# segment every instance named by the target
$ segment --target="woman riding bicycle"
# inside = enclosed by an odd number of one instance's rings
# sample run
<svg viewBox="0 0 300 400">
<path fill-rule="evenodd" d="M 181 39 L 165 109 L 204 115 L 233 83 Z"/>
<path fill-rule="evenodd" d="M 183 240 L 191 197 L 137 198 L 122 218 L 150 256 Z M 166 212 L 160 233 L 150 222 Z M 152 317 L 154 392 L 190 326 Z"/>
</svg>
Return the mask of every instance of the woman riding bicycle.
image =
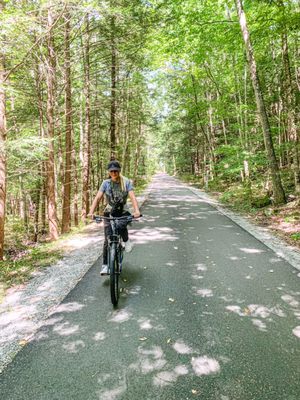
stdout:
<svg viewBox="0 0 300 400">
<path fill-rule="evenodd" d="M 93 217 L 94 212 L 103 196 L 105 195 L 106 205 L 104 212 L 104 216 L 112 216 L 119 217 L 125 215 L 130 215 L 126 204 L 128 195 L 129 195 L 134 209 L 133 216 L 137 219 L 140 215 L 140 213 L 136 197 L 135 196 L 132 185 L 129 179 L 121 175 L 121 164 L 116 160 L 111 160 L 108 165 L 107 168 L 110 178 L 103 181 L 99 190 L 92 204 L 89 214 L 89 216 Z M 105 238 L 103 248 L 103 262 L 100 275 L 107 275 L 108 273 L 107 257 L 108 237 L 111 233 L 111 226 L 109 221 L 104 221 L 104 228 Z M 127 223 L 124 219 L 119 227 L 119 230 L 124 243 L 126 252 L 130 252 L 133 248 L 128 236 Z"/>
</svg>

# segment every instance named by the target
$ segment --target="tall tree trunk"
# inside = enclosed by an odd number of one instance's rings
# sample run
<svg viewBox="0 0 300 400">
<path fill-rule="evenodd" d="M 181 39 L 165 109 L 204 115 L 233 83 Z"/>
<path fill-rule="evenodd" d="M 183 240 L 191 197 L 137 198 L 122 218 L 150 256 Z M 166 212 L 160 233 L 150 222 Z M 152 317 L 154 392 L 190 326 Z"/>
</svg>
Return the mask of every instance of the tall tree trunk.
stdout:
<svg viewBox="0 0 300 400">
<path fill-rule="evenodd" d="M 274 204 L 278 205 L 286 202 L 285 193 L 282 184 L 278 165 L 275 153 L 272 139 L 270 126 L 266 110 L 258 74 L 256 63 L 248 29 L 246 20 L 246 16 L 243 7 L 242 0 L 235 0 L 240 24 L 246 50 L 248 64 L 257 105 L 258 111 L 262 126 L 270 173 L 271 174 L 273 189 Z"/>
<path fill-rule="evenodd" d="M 195 102 L 196 114 L 198 122 L 197 125 L 199 126 L 205 140 L 207 144 L 213 163 L 215 163 L 215 150 L 213 144 L 209 135 L 206 131 L 201 121 L 201 117 L 199 111 L 198 112 L 199 106 L 198 98 L 197 94 L 196 83 L 195 78 L 193 74 L 191 74 L 191 78 L 193 87 L 194 101 Z"/>
<path fill-rule="evenodd" d="M 116 71 L 117 55 L 115 41 L 115 20 L 116 18 L 114 14 L 111 18 L 111 104 L 110 127 L 110 134 L 111 152 L 111 156 L 114 157 L 116 156 L 116 113 L 117 109 L 116 96 Z"/>
<path fill-rule="evenodd" d="M 53 17 L 51 7 L 51 3 L 48 12 L 48 24 L 47 28 L 48 32 L 47 43 L 47 95 L 47 109 L 46 113 L 47 121 L 47 135 L 49 143 L 47 166 L 47 193 L 48 209 L 49 229 L 50 239 L 57 239 L 59 235 L 58 228 L 58 224 L 56 204 L 55 187 L 55 171 L 54 164 L 55 160 L 54 155 L 54 106 L 55 102 L 54 98 L 55 80 L 55 59 L 53 33 L 52 34 Z"/>
<path fill-rule="evenodd" d="M 23 180 L 23 175 L 19 176 L 20 192 L 20 203 L 19 214 L 23 222 L 26 229 L 27 231 L 28 229 L 28 215 L 27 198 L 26 193 L 24 189 Z"/>
<path fill-rule="evenodd" d="M 6 152 L 5 145 L 7 129 L 6 128 L 6 100 L 4 84 L 6 75 L 5 70 L 5 64 L 4 55 L 0 53 L 0 260 L 4 259 L 3 258 L 4 244 L 4 236 L 5 214 L 6 188 Z M 4 8 L 4 1 L 0 0 L 0 14 Z"/>
<path fill-rule="evenodd" d="M 287 133 L 288 137 L 294 144 L 292 150 L 293 166 L 292 166 L 294 175 L 295 191 L 298 194 L 300 194 L 300 170 L 299 139 L 297 130 L 296 117 L 296 105 L 294 88 L 294 84 L 292 78 L 290 62 L 288 43 L 288 39 L 286 26 L 286 22 L 285 7 L 283 1 L 280 1 L 280 6 L 283 17 L 282 47 L 282 52 L 284 75 L 284 101 L 286 110 L 287 118 Z"/>
<path fill-rule="evenodd" d="M 72 109 L 71 86 L 71 71 L 70 44 L 70 14 L 66 11 L 65 18 L 65 47 L 64 51 L 65 65 L 65 167 L 64 186 L 64 190 L 62 218 L 62 233 L 66 233 L 70 230 L 71 216 L 70 204 L 71 198 L 71 159 L 72 145 L 71 141 L 72 131 Z"/>
<path fill-rule="evenodd" d="M 74 225 L 78 227 L 79 221 L 79 217 L 78 198 L 78 193 L 79 187 L 78 180 L 77 161 L 76 151 L 75 147 L 74 138 L 73 128 L 71 132 L 72 134 L 71 138 L 72 142 L 72 154 L 71 152 L 72 158 L 72 163 L 74 174 L 74 202 L 73 207 L 74 221 Z"/>
<path fill-rule="evenodd" d="M 90 130 L 91 126 L 90 105 L 90 53 L 90 33 L 89 16 L 87 13 L 86 20 L 86 41 L 84 45 L 84 66 L 85 80 L 84 84 L 85 102 L 85 126 L 83 136 L 83 147 L 82 151 L 83 155 L 83 166 L 82 173 L 83 171 L 82 182 L 83 187 L 82 190 L 82 212 L 81 217 L 84 222 L 89 211 L 89 191 L 90 169 Z"/>
<path fill-rule="evenodd" d="M 33 196 L 34 210 L 34 234 L 33 241 L 36 242 L 38 241 L 39 227 L 39 219 L 40 207 L 41 191 L 42 183 L 40 178 L 36 185 L 35 191 Z"/>
<path fill-rule="evenodd" d="M 141 146 L 143 142 L 143 126 L 141 120 L 139 121 L 138 130 L 138 136 L 136 142 L 135 156 L 134 163 L 134 171 L 133 176 L 135 181 L 136 181 L 139 173 L 140 160 L 141 152 Z"/>
<path fill-rule="evenodd" d="M 46 228 L 45 205 L 45 173 L 46 165 L 45 161 L 42 161 L 39 170 L 39 177 L 38 181 L 36 185 L 36 193 L 34 197 L 36 206 L 35 206 L 34 229 L 34 242 L 38 242 L 38 237 L 39 231 L 38 227 L 40 211 L 39 210 L 40 203 L 42 203 L 42 213 L 41 211 L 42 219 L 42 230 L 44 234 Z M 35 80 L 36 94 L 38 106 L 39 120 L 39 134 L 42 139 L 46 138 L 45 137 L 44 120 L 43 95 L 43 90 L 42 83 L 41 71 L 37 58 L 35 68 Z"/>
</svg>

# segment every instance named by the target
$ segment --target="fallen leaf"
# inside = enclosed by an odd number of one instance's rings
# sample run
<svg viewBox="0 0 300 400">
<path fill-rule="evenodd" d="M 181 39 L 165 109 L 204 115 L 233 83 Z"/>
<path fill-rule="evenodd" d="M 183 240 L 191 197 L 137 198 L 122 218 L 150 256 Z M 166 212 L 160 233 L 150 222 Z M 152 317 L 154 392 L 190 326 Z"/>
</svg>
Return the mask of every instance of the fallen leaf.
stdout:
<svg viewBox="0 0 300 400">
<path fill-rule="evenodd" d="M 197 390 L 193 389 L 192 390 L 192 394 L 197 394 L 199 392 Z"/>
<path fill-rule="evenodd" d="M 169 344 L 171 342 L 171 338 L 170 338 L 167 340 L 167 344 Z"/>
<path fill-rule="evenodd" d="M 245 309 L 244 307 L 244 313 L 248 315 L 251 313 L 250 309 L 246 307 Z"/>
<path fill-rule="evenodd" d="M 19 341 L 19 345 L 24 346 L 28 343 L 27 340 L 24 339 L 24 340 Z"/>
<path fill-rule="evenodd" d="M 172 298 L 167 299 L 171 302 L 174 302 L 176 300 Z"/>
<path fill-rule="evenodd" d="M 140 341 L 144 341 L 147 340 L 147 337 L 140 337 L 139 339 Z"/>
</svg>

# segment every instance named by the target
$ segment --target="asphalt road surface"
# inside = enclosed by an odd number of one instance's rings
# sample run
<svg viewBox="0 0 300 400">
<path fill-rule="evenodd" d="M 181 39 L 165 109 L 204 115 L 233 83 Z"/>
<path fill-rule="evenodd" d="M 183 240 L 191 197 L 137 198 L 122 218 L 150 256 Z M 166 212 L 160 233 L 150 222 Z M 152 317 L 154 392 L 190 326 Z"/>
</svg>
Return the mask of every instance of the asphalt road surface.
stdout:
<svg viewBox="0 0 300 400">
<path fill-rule="evenodd" d="M 134 251 L 126 257 L 122 277 L 122 293 L 118 309 L 114 310 L 110 302 L 108 278 L 100 278 L 100 258 L 83 279 L 38 332 L 36 336 L 16 357 L 0 376 L 0 400 L 92 400 L 96 399 L 105 400 L 176 400 L 192 399 L 215 400 L 300 400 L 300 273 L 252 236 L 171 177 L 161 175 L 156 177 L 153 191 L 143 210 L 145 217 L 131 228 L 131 236 L 136 245 Z"/>
</svg>

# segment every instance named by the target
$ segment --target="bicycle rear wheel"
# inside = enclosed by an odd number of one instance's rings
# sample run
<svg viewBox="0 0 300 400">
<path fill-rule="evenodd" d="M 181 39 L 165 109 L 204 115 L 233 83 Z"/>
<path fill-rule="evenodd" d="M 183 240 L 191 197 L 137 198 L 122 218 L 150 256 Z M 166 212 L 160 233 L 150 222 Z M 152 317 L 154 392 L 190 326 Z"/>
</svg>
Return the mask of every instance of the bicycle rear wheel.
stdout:
<svg viewBox="0 0 300 400">
<path fill-rule="evenodd" d="M 114 306 L 118 305 L 119 295 L 119 266 L 117 254 L 116 250 L 116 246 L 115 245 L 111 248 L 110 252 L 110 256 L 109 260 L 110 260 L 109 264 L 110 270 L 110 285 L 111 301 Z"/>
</svg>

